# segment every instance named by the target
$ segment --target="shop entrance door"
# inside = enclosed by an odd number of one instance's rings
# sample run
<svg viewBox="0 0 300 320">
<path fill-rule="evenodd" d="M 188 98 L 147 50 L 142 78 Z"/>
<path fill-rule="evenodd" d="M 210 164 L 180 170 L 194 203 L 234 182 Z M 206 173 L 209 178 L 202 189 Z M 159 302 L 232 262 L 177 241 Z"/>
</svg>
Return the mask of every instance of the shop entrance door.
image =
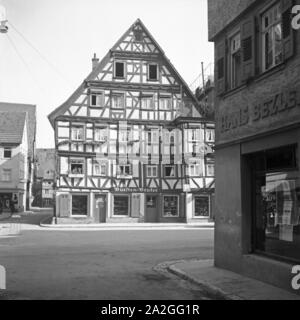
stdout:
<svg viewBox="0 0 300 320">
<path fill-rule="evenodd" d="M 95 194 L 94 205 L 94 212 L 95 222 L 105 223 L 106 221 L 106 195 Z"/>
<path fill-rule="evenodd" d="M 139 218 L 140 216 L 140 198 L 141 198 L 140 194 L 133 194 L 132 197 L 132 204 L 131 217 L 135 218 Z"/>
<path fill-rule="evenodd" d="M 146 198 L 146 209 L 145 222 L 154 223 L 154 222 L 158 222 L 158 200 L 157 196 L 147 195 Z"/>
</svg>

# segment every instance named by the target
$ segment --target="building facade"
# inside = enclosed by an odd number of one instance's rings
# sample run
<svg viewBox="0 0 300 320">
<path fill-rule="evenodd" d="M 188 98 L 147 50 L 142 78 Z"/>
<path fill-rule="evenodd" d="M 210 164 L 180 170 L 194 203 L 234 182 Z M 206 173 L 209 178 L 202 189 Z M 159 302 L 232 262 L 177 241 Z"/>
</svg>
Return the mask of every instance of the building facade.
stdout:
<svg viewBox="0 0 300 320">
<path fill-rule="evenodd" d="M 11 211 L 12 203 L 16 211 L 24 211 L 26 207 L 26 200 L 28 197 L 28 191 L 27 186 L 29 178 L 28 161 L 28 148 L 27 125 L 27 113 L 0 112 L 0 199 L 3 211 Z"/>
<path fill-rule="evenodd" d="M 54 201 L 54 189 L 55 167 L 55 149 L 36 149 L 35 164 L 35 177 L 33 191 L 33 198 L 34 196 L 33 206 L 38 207 L 53 207 Z"/>
<path fill-rule="evenodd" d="M 209 39 L 215 43 L 216 129 L 216 180 L 215 263 L 217 267 L 225 268 L 291 290 L 292 266 L 300 263 L 300 176 L 299 167 L 300 151 L 299 147 L 300 139 L 300 32 L 292 28 L 292 7 L 300 2 L 287 0 L 275 1 L 235 0 L 227 1 L 208 1 Z"/>
<path fill-rule="evenodd" d="M 36 131 L 36 105 L 22 104 L 14 103 L 0 102 L 0 112 L 13 113 L 13 116 L 18 117 L 16 114 L 21 113 L 26 113 L 27 142 L 27 160 L 26 158 L 27 167 L 25 171 L 26 179 L 26 204 L 23 210 L 30 210 L 31 204 L 33 200 L 32 193 L 32 189 L 34 178 L 34 161 L 35 153 Z M 3 134 L 2 140 L 5 145 L 5 137 Z M 12 128 L 14 128 L 14 124 L 12 123 Z M 13 122 L 13 117 L 11 121 Z M 9 128 L 6 129 L 9 130 Z"/>
<path fill-rule="evenodd" d="M 50 114 L 49 119 L 55 131 L 56 157 L 57 172 L 56 181 L 56 213 L 59 222 L 75 221 L 112 222 L 185 222 L 195 219 L 209 219 L 212 215 L 212 196 L 214 189 L 214 123 L 201 109 L 200 104 L 152 36 L 140 20 L 137 20 L 125 33 L 101 61 L 94 56 L 93 61 L 93 69 L 83 83 L 65 103 Z"/>
</svg>

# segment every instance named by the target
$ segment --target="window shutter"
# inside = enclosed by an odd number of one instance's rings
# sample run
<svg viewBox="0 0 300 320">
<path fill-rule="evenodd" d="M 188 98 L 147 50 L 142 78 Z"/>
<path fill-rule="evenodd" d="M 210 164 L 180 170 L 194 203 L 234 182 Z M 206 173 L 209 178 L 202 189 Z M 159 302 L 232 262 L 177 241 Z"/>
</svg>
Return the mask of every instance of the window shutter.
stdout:
<svg viewBox="0 0 300 320">
<path fill-rule="evenodd" d="M 241 37 L 242 59 L 242 81 L 245 82 L 254 76 L 255 66 L 254 44 L 255 32 L 255 19 L 252 17 L 243 22 L 241 28 Z"/>
<path fill-rule="evenodd" d="M 226 40 L 222 39 L 221 42 L 216 44 L 216 91 L 218 95 L 220 95 L 224 93 L 226 89 L 225 87 L 226 71 Z"/>
<path fill-rule="evenodd" d="M 293 0 L 281 0 L 281 6 L 282 22 L 283 54 L 283 59 L 286 60 L 292 57 L 294 53 L 294 33 L 291 25 L 292 17 L 292 12 Z"/>
</svg>

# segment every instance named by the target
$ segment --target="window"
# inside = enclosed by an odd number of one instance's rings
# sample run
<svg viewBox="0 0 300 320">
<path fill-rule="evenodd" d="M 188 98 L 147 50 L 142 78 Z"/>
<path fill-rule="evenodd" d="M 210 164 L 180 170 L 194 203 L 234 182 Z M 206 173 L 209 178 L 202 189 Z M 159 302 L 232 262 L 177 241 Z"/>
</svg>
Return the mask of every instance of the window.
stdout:
<svg viewBox="0 0 300 320">
<path fill-rule="evenodd" d="M 159 106 L 160 110 L 171 110 L 172 108 L 172 103 L 171 98 L 167 97 L 168 98 L 160 98 L 159 102 Z"/>
<path fill-rule="evenodd" d="M 205 137 L 206 142 L 214 142 L 215 140 L 215 129 L 212 129 L 206 128 Z"/>
<path fill-rule="evenodd" d="M 129 196 L 123 195 L 114 195 L 114 200 L 113 202 L 114 206 L 113 215 L 116 216 L 129 216 Z"/>
<path fill-rule="evenodd" d="M 84 130 L 83 126 L 73 126 L 71 130 L 71 134 L 72 140 L 79 141 L 84 140 Z"/>
<path fill-rule="evenodd" d="M 84 173 L 84 161 L 82 160 L 70 160 L 70 174 L 77 175 L 83 175 Z"/>
<path fill-rule="evenodd" d="M 188 166 L 189 172 L 188 172 L 190 177 L 199 177 L 203 176 L 202 169 L 202 165 L 199 163 L 194 163 L 196 164 L 191 164 Z"/>
<path fill-rule="evenodd" d="M 131 175 L 131 165 L 119 165 L 117 168 L 117 176 L 127 176 Z"/>
<path fill-rule="evenodd" d="M 188 132 L 188 139 L 189 141 L 193 141 L 194 142 L 199 141 L 201 140 L 200 129 L 196 128 L 192 129 L 189 129 Z"/>
<path fill-rule="evenodd" d="M 130 132 L 131 134 L 131 131 L 126 129 L 127 130 L 120 130 L 119 133 L 119 141 L 122 142 L 126 143 L 130 141 L 131 136 Z"/>
<path fill-rule="evenodd" d="M 141 98 L 141 109 L 148 110 L 152 110 L 154 107 L 154 103 L 153 96 L 145 96 Z"/>
<path fill-rule="evenodd" d="M 209 177 L 213 177 L 214 175 L 214 164 L 207 164 L 206 167 L 206 175 Z"/>
<path fill-rule="evenodd" d="M 10 182 L 12 178 L 12 170 L 10 169 L 2 169 L 2 181 L 6 182 Z"/>
<path fill-rule="evenodd" d="M 149 64 L 148 67 L 148 80 L 151 81 L 157 81 L 158 79 L 158 65 L 156 64 Z"/>
<path fill-rule="evenodd" d="M 158 176 L 157 167 L 156 165 L 148 165 L 147 168 L 147 178 L 156 178 Z"/>
<path fill-rule="evenodd" d="M 94 137 L 95 141 L 98 141 L 103 142 L 107 141 L 108 131 L 107 133 L 107 128 L 95 128 L 95 133 Z"/>
<path fill-rule="evenodd" d="M 138 42 L 142 42 L 143 40 L 143 34 L 142 30 L 134 30 L 133 32 L 135 41 Z"/>
<path fill-rule="evenodd" d="M 283 61 L 282 33 L 282 21 L 281 17 L 280 4 L 277 4 L 271 8 L 265 13 L 262 16 L 262 35 L 263 57 L 263 71 L 269 70 L 271 68 L 279 64 Z"/>
<path fill-rule="evenodd" d="M 105 163 L 101 163 L 95 162 L 93 168 L 95 177 L 96 176 L 106 176 L 107 174 L 107 164 Z"/>
<path fill-rule="evenodd" d="M 114 77 L 117 78 L 121 78 L 121 79 L 125 78 L 125 63 L 123 62 L 116 61 L 114 65 Z"/>
<path fill-rule="evenodd" d="M 209 196 L 195 196 L 194 199 L 194 216 L 197 217 L 209 217 Z"/>
<path fill-rule="evenodd" d="M 167 177 L 174 177 L 176 176 L 175 171 L 175 166 L 165 166 L 164 169 L 164 176 Z"/>
<path fill-rule="evenodd" d="M 93 92 L 95 93 L 91 93 L 90 100 L 91 98 L 90 102 L 90 105 L 93 107 L 103 107 L 104 103 L 104 93 L 102 92 Z"/>
<path fill-rule="evenodd" d="M 254 250 L 276 257 L 283 259 L 300 261 L 300 199 L 299 195 L 300 185 L 300 176 L 296 161 L 296 146 L 289 146 L 289 147 L 267 150 L 261 153 L 256 153 L 249 156 L 254 168 L 253 177 L 254 182 L 253 195 L 253 214 Z"/>
<path fill-rule="evenodd" d="M 230 68 L 231 72 L 230 75 L 230 79 L 231 89 L 233 89 L 237 87 L 241 84 L 241 46 L 240 33 L 238 33 L 230 39 Z"/>
<path fill-rule="evenodd" d="M 178 196 L 163 196 L 163 216 L 166 217 L 178 217 L 179 215 L 179 207 L 178 203 L 179 201 Z"/>
<path fill-rule="evenodd" d="M 87 216 L 88 212 L 88 196 L 86 195 L 72 195 L 72 215 L 81 216 Z"/>
<path fill-rule="evenodd" d="M 147 136 L 148 144 L 150 144 L 155 143 L 155 144 L 159 143 L 159 130 L 152 130 L 147 132 Z"/>
<path fill-rule="evenodd" d="M 4 159 L 10 159 L 12 156 L 12 149 L 10 148 L 4 148 Z"/>
<path fill-rule="evenodd" d="M 123 109 L 124 107 L 124 94 L 122 93 L 113 93 L 111 99 L 112 103 L 111 107 L 114 109 Z"/>
</svg>

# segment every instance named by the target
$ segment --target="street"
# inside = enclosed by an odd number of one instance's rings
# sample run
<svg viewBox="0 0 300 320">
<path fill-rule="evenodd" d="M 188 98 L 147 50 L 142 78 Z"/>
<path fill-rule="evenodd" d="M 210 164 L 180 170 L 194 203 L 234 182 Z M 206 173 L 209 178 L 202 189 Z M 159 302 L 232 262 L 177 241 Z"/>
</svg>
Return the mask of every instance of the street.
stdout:
<svg viewBox="0 0 300 320">
<path fill-rule="evenodd" d="M 40 220 L 45 219 L 47 211 L 22 218 L 22 222 L 27 224 L 19 236 L 0 238 L 0 264 L 6 268 L 7 276 L 7 291 L 1 293 L 2 299 L 127 299 L 164 299 L 168 300 L 181 299 L 193 299 L 197 300 L 211 298 L 204 295 L 198 287 L 176 277 L 163 270 L 157 270 L 156 266 L 167 261 L 198 258 L 210 260 L 213 256 L 213 231 L 204 229 L 164 230 L 90 230 L 86 231 L 80 230 L 65 231 L 44 229 L 37 226 Z"/>
</svg>

